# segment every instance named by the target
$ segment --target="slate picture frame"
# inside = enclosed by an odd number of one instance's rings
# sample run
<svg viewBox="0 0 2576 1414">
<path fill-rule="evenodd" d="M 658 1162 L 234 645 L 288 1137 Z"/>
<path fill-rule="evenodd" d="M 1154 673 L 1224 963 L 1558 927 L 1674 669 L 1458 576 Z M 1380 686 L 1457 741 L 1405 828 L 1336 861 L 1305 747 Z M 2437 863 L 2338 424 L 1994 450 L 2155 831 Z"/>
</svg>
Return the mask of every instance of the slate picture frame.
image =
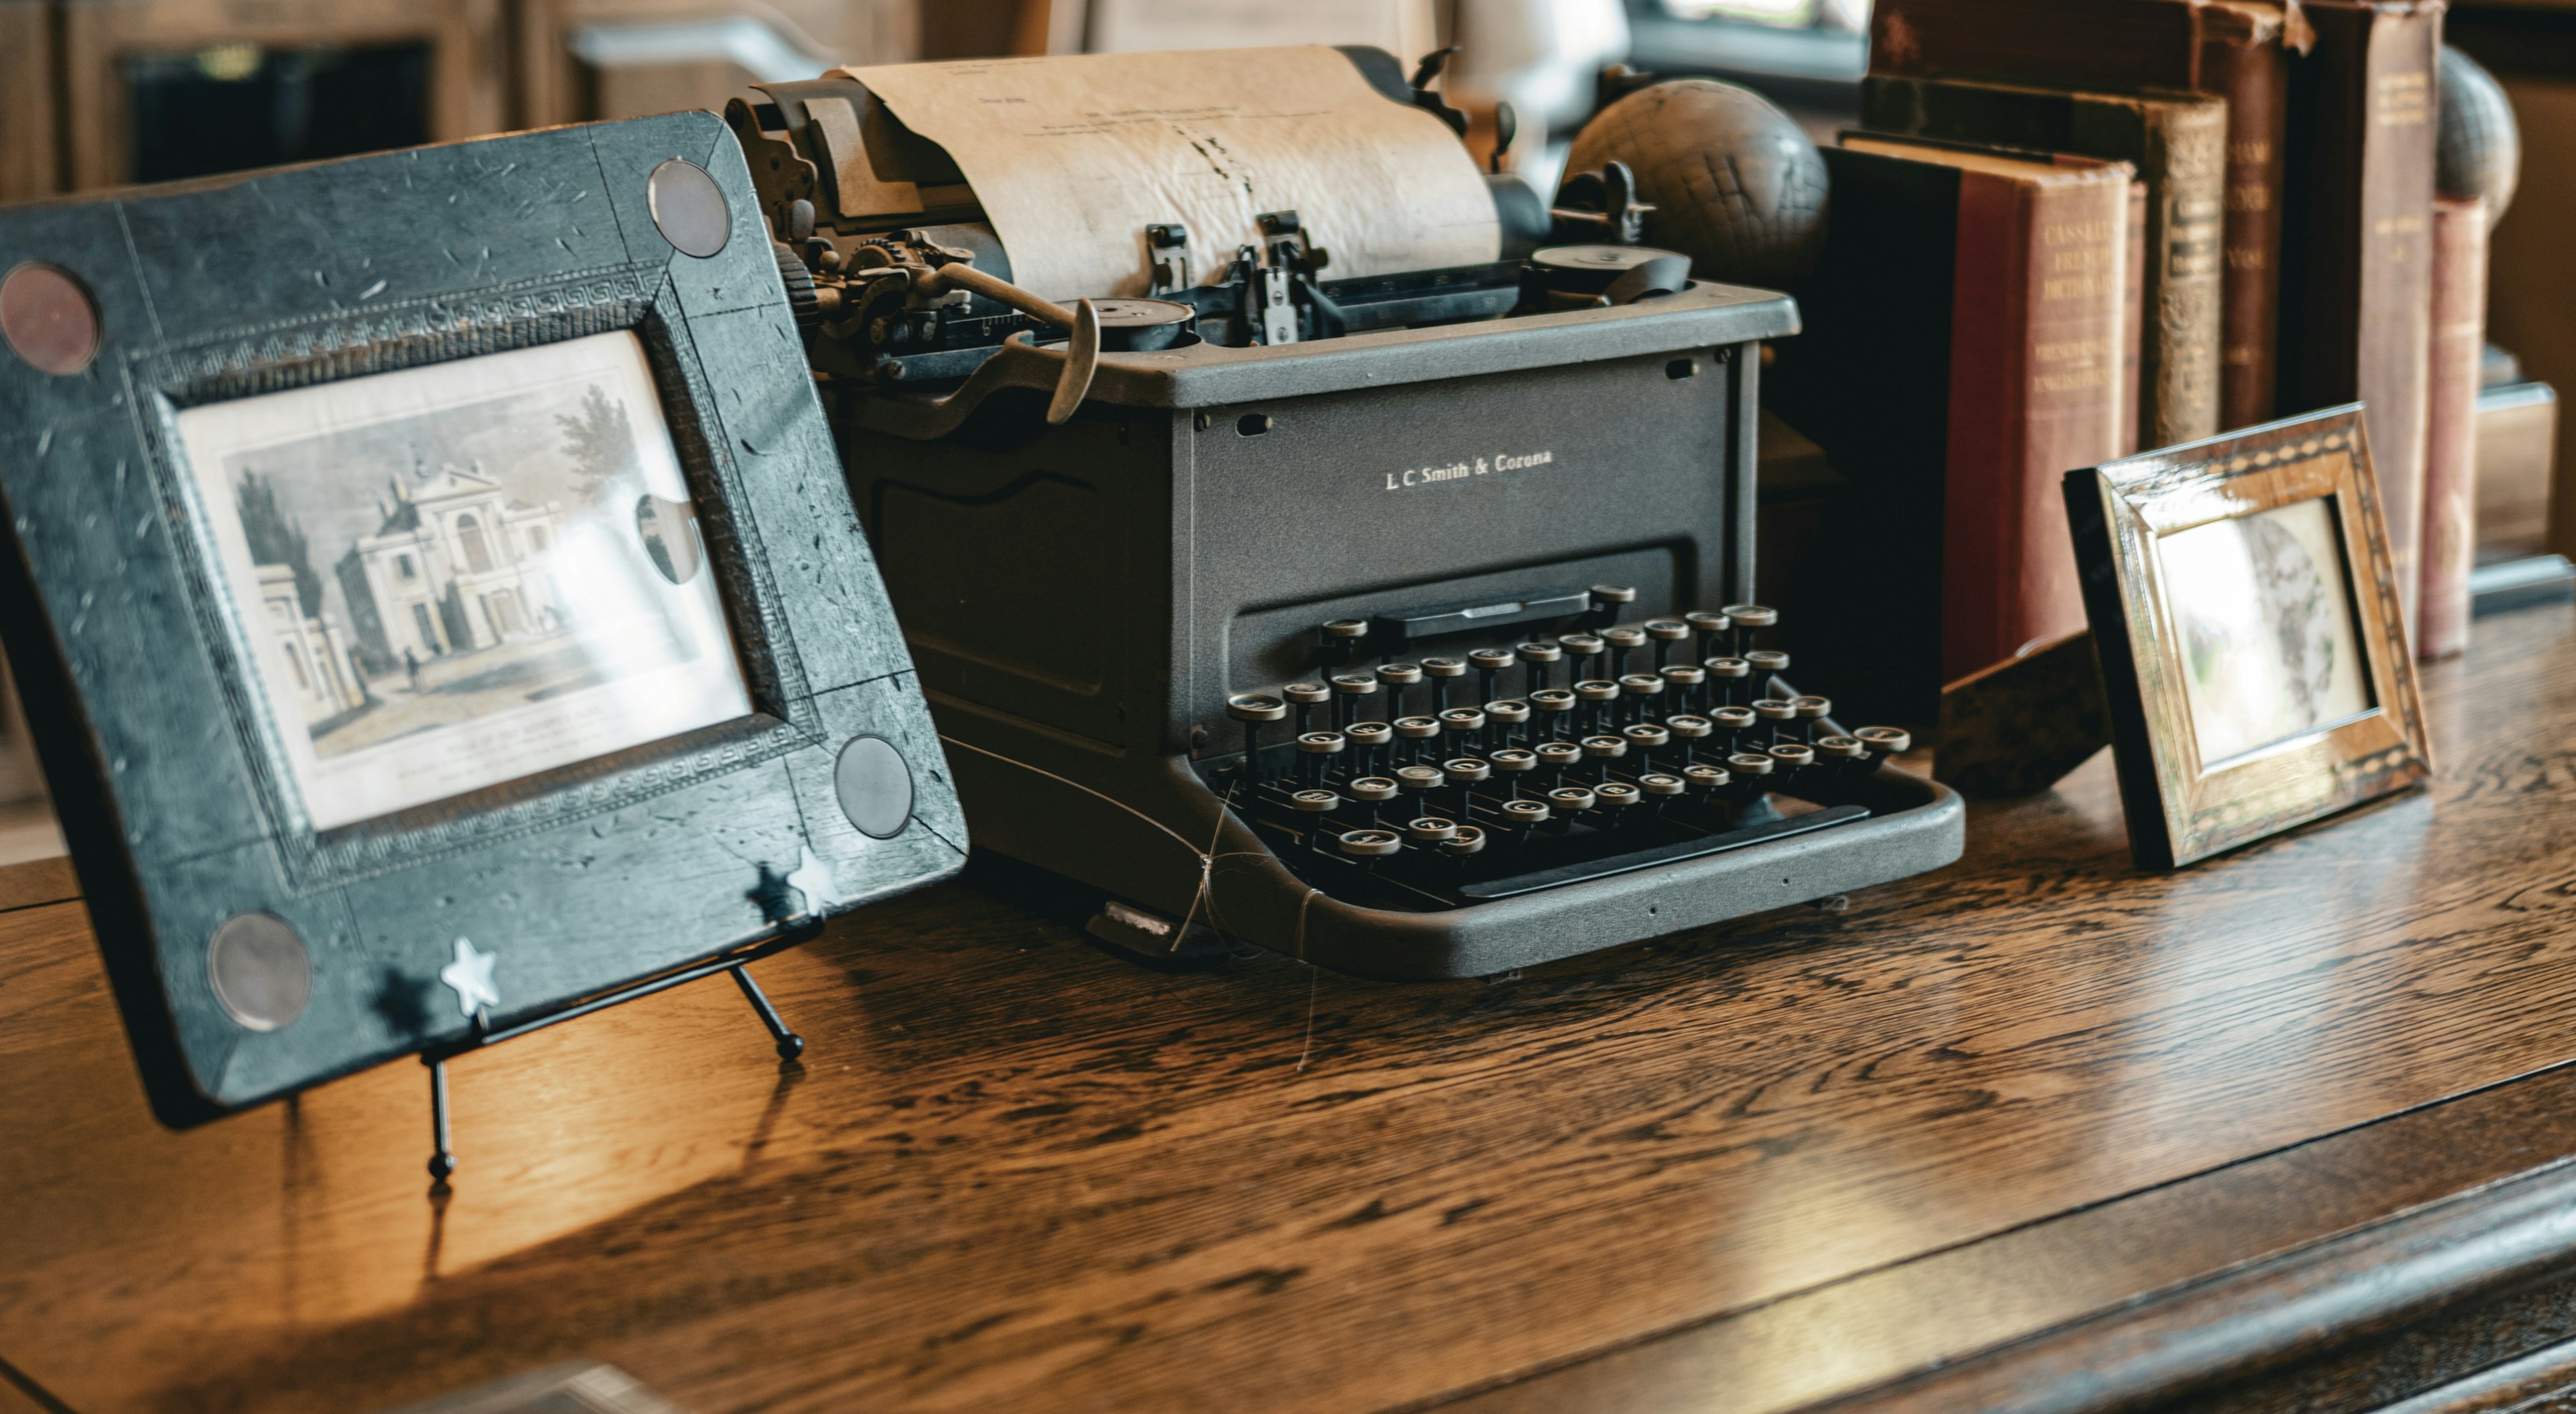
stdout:
<svg viewBox="0 0 2576 1414">
<path fill-rule="evenodd" d="M 816 919 L 954 874 L 968 849 L 946 764 L 848 494 L 738 146 L 713 114 L 682 112 L 0 210 L 0 500 L 8 515 L 0 623 L 149 1097 L 164 1123 L 184 1127 L 388 1059 L 437 1050 L 684 966 L 758 947 Z M 640 339 L 725 608 L 752 711 L 747 715 L 348 825 L 314 828 L 281 753 L 280 723 L 252 677 L 239 603 L 208 551 L 207 514 L 176 425 L 186 408 L 537 347 L 618 331 Z M 61 321 L 94 320 L 86 358 Z"/>
<path fill-rule="evenodd" d="M 2116 771 L 2134 860 L 2141 869 L 2175 869 L 2428 781 L 2433 762 L 2360 408 L 2349 404 L 2066 474 L 2067 508 L 2112 727 Z"/>
</svg>

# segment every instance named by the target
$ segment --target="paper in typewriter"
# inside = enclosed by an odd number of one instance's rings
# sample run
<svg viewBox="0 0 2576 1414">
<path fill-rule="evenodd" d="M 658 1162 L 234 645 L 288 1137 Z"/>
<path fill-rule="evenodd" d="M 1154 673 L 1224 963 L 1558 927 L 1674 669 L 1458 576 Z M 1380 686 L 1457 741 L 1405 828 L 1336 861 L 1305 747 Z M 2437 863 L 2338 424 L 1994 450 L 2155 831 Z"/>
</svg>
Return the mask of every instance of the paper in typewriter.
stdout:
<svg viewBox="0 0 2576 1414">
<path fill-rule="evenodd" d="M 944 146 L 963 171 L 1010 255 L 1013 282 L 1051 299 L 1141 295 L 1149 286 L 1144 227 L 1178 220 L 1190 231 L 1194 279 L 1212 284 L 1241 245 L 1258 243 L 1257 214 L 1296 210 L 1311 245 L 1330 252 L 1326 278 L 1348 278 L 1490 262 L 1499 259 L 1500 231 L 1481 174 L 1453 133 L 1426 112 L 1389 101 L 1333 48 L 1306 47 L 960 61 L 842 70 L 874 91 L 909 129 Z"/>
</svg>

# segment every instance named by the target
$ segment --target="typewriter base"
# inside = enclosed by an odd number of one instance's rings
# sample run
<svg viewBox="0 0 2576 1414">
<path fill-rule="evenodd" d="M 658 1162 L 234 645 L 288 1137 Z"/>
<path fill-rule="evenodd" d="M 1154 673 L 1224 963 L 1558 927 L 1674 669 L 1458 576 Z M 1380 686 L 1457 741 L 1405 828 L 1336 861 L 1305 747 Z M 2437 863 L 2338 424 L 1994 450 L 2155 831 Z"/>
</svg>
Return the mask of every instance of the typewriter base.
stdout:
<svg viewBox="0 0 2576 1414">
<path fill-rule="evenodd" d="M 1282 863 L 1267 842 L 1225 807 L 1186 760 L 1126 758 L 1075 787 L 1069 760 L 1017 765 L 961 736 L 957 704 L 936 702 L 952 748 L 949 758 L 979 845 L 1176 920 L 1188 920 L 1337 971 L 1392 981 L 1485 976 L 1886 883 L 1954 863 L 1964 849 L 1964 803 L 1947 788 L 1900 771 L 1884 768 L 1855 789 L 1870 818 L 1583 882 L 1438 911 L 1401 911 L 1357 906 L 1321 892 Z"/>
</svg>

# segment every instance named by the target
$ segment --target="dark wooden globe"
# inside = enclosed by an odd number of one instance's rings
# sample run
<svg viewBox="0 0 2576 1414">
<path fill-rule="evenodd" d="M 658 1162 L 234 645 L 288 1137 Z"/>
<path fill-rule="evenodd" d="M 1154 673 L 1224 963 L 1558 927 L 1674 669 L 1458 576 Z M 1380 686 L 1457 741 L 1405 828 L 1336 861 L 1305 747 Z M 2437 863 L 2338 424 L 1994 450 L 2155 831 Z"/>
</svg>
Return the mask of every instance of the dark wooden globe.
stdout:
<svg viewBox="0 0 2576 1414">
<path fill-rule="evenodd" d="M 1710 80 L 1690 79 L 1655 84 L 1619 99 L 1584 128 L 1571 148 L 1568 173 L 1592 172 L 1612 160 L 1627 162 L 1637 178 L 1638 196 L 1658 208 L 1646 220 L 1644 242 L 1689 255 L 1698 278 L 1734 283 L 1780 286 L 1811 269 L 1824 227 L 1828 174 L 1812 141 L 1787 114 L 1750 89 Z"/>
</svg>

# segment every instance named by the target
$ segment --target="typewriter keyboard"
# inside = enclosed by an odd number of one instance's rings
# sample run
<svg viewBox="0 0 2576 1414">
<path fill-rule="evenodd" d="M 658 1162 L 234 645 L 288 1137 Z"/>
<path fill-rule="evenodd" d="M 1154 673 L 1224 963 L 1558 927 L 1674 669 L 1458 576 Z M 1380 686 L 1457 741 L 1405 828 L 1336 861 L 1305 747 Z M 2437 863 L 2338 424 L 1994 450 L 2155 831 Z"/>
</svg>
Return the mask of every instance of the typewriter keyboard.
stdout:
<svg viewBox="0 0 2576 1414">
<path fill-rule="evenodd" d="M 1398 662 L 1371 659 L 1366 621 L 1329 622 L 1318 631 L 1319 679 L 1230 697 L 1227 712 L 1242 731 L 1242 754 L 1214 770 L 1209 781 L 1291 869 L 1334 896 L 1382 908 L 1441 909 L 1500 899 L 1834 827 L 1870 816 L 1859 788 L 1886 758 L 1909 748 L 1907 733 L 1887 727 L 1840 728 L 1825 697 L 1798 694 L 1784 679 L 1790 657 L 1761 643 L 1778 613 L 1751 604 Z"/>
</svg>

